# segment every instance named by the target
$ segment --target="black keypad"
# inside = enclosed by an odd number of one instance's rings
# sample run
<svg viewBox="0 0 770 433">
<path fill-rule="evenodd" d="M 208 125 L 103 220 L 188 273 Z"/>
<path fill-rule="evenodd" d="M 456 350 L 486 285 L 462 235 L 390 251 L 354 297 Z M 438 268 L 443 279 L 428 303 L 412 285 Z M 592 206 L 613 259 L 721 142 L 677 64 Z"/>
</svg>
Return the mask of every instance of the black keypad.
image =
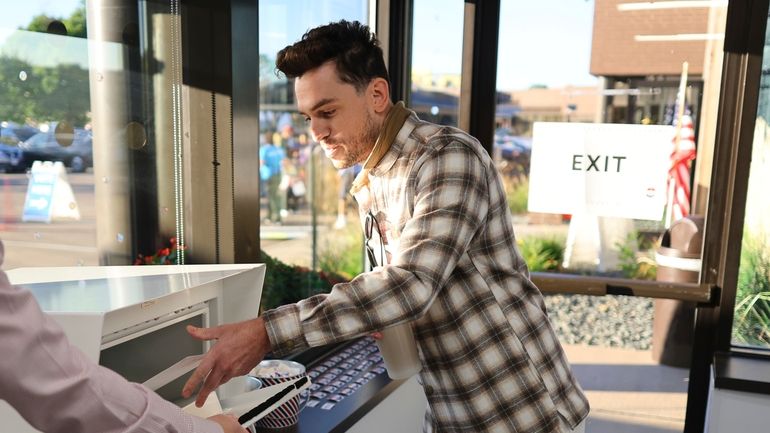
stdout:
<svg viewBox="0 0 770 433">
<path fill-rule="evenodd" d="M 364 384 L 381 374 L 386 374 L 382 358 L 373 339 L 368 337 L 360 340 L 309 368 L 307 373 L 313 380 L 311 387 L 311 393 L 307 406 L 320 408 L 324 410 L 332 410 L 334 406 L 356 392 Z"/>
</svg>

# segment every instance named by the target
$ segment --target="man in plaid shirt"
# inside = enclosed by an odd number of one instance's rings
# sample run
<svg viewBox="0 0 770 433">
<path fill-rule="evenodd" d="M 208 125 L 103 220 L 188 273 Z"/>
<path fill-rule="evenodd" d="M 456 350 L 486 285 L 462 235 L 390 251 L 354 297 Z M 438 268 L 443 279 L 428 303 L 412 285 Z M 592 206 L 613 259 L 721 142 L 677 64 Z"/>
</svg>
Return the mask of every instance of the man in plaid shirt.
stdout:
<svg viewBox="0 0 770 433">
<path fill-rule="evenodd" d="M 371 212 L 376 216 L 388 264 L 332 288 L 331 292 L 265 312 L 259 319 L 208 329 L 189 329 L 193 337 L 219 340 L 185 386 L 183 395 L 191 395 L 196 385 L 206 378 L 198 397 L 199 405 L 216 386 L 253 368 L 269 350 L 279 355 L 304 347 L 317 346 L 362 336 L 397 324 L 411 323 L 423 367 L 419 377 L 429 403 L 423 430 L 439 432 L 523 432 L 564 433 L 580 427 L 590 409 L 548 319 L 541 294 L 530 280 L 527 267 L 517 250 L 505 193 L 492 160 L 476 139 L 457 129 L 423 122 L 401 104 L 390 102 L 388 77 L 379 44 L 366 25 L 343 21 L 310 30 L 301 40 L 278 53 L 277 66 L 288 78 L 295 78 L 295 97 L 314 137 L 338 169 L 363 162 L 363 169 L 352 186 L 362 216 Z"/>
</svg>

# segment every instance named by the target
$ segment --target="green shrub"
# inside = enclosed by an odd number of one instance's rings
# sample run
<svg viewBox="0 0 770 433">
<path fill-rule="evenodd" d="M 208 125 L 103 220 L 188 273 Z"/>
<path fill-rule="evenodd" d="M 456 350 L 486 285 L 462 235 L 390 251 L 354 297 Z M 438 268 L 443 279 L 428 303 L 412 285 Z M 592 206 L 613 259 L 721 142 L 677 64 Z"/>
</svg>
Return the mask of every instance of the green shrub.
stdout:
<svg viewBox="0 0 770 433">
<path fill-rule="evenodd" d="M 770 249 L 766 239 L 759 237 L 752 237 L 746 232 L 743 238 L 738 279 L 733 331 L 733 340 L 737 342 L 752 345 L 770 346 Z"/>
<path fill-rule="evenodd" d="M 619 242 L 615 244 L 619 251 L 619 260 L 620 270 L 623 276 L 627 278 L 647 280 L 655 280 L 657 272 L 657 265 L 654 259 L 648 255 L 652 254 L 651 245 L 645 245 L 645 239 L 637 232 L 635 231 L 628 234 L 624 242 Z M 646 253 L 638 253 L 645 247 L 649 251 Z"/>
<path fill-rule="evenodd" d="M 531 272 L 554 271 L 560 271 L 564 256 L 564 252 L 565 246 L 563 241 L 552 238 L 539 238 L 532 237 L 519 240 L 519 249 Z"/>
<path fill-rule="evenodd" d="M 363 234 L 360 225 L 357 221 L 350 221 L 344 229 L 328 232 L 322 241 L 319 251 L 318 265 L 321 270 L 327 273 L 336 273 L 347 279 L 352 279 L 363 271 L 364 267 L 363 252 Z"/>
<path fill-rule="evenodd" d="M 527 213 L 528 205 L 528 193 L 529 183 L 526 177 L 521 179 L 507 176 L 503 178 L 503 185 L 506 192 L 506 196 L 509 208 L 512 214 L 518 214 Z"/>
<path fill-rule="evenodd" d="M 334 284 L 349 281 L 344 277 L 334 273 L 330 273 L 322 271 L 316 272 L 304 267 L 293 265 L 289 265 L 261 251 L 262 261 L 266 266 L 266 271 L 260 307 L 263 310 L 274 308 L 283 305 L 293 303 L 305 298 L 316 294 L 329 292 Z"/>
</svg>

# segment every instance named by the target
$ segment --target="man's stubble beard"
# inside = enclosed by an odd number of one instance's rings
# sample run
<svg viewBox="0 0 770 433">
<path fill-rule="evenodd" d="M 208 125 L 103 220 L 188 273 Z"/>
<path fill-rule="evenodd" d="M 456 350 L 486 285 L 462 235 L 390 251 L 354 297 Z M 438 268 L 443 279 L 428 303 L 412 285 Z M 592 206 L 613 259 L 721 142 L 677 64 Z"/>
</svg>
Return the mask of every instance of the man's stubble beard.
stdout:
<svg viewBox="0 0 770 433">
<path fill-rule="evenodd" d="M 358 163 L 363 163 L 370 153 L 379 135 L 380 128 L 376 125 L 372 116 L 367 112 L 363 129 L 353 140 L 348 147 L 348 152 L 344 160 L 332 160 L 333 165 L 338 169 L 348 168 Z"/>
</svg>

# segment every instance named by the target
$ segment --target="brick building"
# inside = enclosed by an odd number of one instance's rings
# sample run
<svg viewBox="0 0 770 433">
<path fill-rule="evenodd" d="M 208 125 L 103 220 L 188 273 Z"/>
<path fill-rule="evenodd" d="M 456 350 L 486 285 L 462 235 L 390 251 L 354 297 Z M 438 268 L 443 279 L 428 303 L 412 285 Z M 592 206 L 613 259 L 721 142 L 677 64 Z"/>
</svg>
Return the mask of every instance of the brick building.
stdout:
<svg viewBox="0 0 770 433">
<path fill-rule="evenodd" d="M 632 2 L 628 0 L 595 0 L 595 5 L 590 73 L 604 78 L 605 95 L 603 121 L 618 123 L 648 123 L 657 124 L 669 122 L 679 84 L 684 62 L 688 62 L 686 105 L 697 119 L 703 91 L 704 60 L 710 47 L 707 41 L 717 39 L 721 43 L 721 36 L 711 36 L 708 30 L 710 9 L 700 1 L 664 2 Z"/>
</svg>

